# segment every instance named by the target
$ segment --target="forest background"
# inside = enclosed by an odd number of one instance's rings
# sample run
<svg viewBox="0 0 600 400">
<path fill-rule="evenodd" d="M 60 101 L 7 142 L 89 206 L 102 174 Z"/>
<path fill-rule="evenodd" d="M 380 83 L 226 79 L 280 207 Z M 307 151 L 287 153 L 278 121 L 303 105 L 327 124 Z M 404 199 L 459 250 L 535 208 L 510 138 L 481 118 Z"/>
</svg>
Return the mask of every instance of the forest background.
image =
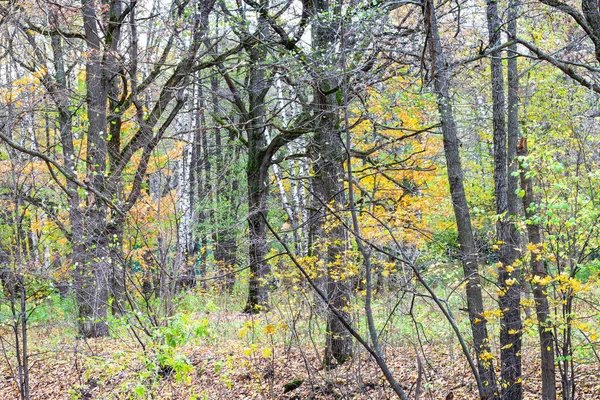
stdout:
<svg viewBox="0 0 600 400">
<path fill-rule="evenodd" d="M 265 0 L 0 0 L 0 351 L 0 395 L 6 398 L 128 398 L 219 399 L 224 398 L 579 399 L 600 397 L 599 227 L 600 208 L 596 194 L 599 183 L 600 8 L 595 0 L 557 1 L 310 0 L 277 2 Z"/>
</svg>

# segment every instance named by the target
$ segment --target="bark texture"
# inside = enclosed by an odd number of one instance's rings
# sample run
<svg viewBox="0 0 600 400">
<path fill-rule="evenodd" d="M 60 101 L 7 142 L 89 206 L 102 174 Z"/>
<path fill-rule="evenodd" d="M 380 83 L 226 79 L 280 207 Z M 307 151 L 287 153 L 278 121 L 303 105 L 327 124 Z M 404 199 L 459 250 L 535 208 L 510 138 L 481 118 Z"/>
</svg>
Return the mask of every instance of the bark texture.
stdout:
<svg viewBox="0 0 600 400">
<path fill-rule="evenodd" d="M 517 186 L 517 177 L 510 176 L 510 170 L 516 171 L 516 145 L 518 138 L 518 129 L 516 91 L 518 84 L 516 73 L 516 59 L 511 59 L 511 94 L 513 103 L 509 110 L 511 125 L 508 134 L 508 152 L 507 145 L 506 109 L 502 60 L 500 51 L 493 51 L 491 55 L 491 85 L 493 109 L 494 186 L 496 201 L 496 212 L 498 219 L 496 226 L 499 251 L 498 284 L 500 288 L 499 307 L 502 312 L 500 332 L 501 360 L 501 378 L 502 398 L 508 400 L 518 400 L 522 398 L 521 376 L 522 372 L 521 355 L 521 346 L 522 324 L 520 314 L 520 269 L 517 263 L 519 256 L 520 238 L 515 225 L 515 217 L 519 214 L 518 200 L 515 193 Z M 487 0 L 487 13 L 489 40 L 490 48 L 497 48 L 501 42 L 501 31 L 497 0 Z"/>
<path fill-rule="evenodd" d="M 324 225 L 324 248 L 323 254 L 327 272 L 326 285 L 328 302 L 343 315 L 346 321 L 351 321 L 348 309 L 352 294 L 352 283 L 345 258 L 345 253 L 348 242 L 347 232 L 341 222 L 331 215 L 330 211 L 340 214 L 346 203 L 344 181 L 345 172 L 344 163 L 346 156 L 345 147 L 341 137 L 341 131 L 339 117 L 339 106 L 337 100 L 335 87 L 338 83 L 330 76 L 330 72 L 325 70 L 322 79 L 317 81 L 314 90 L 315 107 L 314 150 L 317 160 L 314 166 L 314 187 L 322 219 L 316 223 Z M 326 0 L 317 0 L 312 3 L 315 25 L 312 32 L 313 48 L 326 65 L 333 63 L 328 56 L 337 38 L 340 17 L 337 13 L 337 3 Z M 339 365 L 352 356 L 352 337 L 336 315 L 330 311 L 327 318 L 325 364 L 331 364 L 335 359 Z M 327 20 L 325 16 L 334 13 L 334 17 Z"/>
<path fill-rule="evenodd" d="M 533 250 L 530 259 L 533 293 L 538 324 L 538 329 L 540 352 L 540 361 L 542 374 L 542 400 L 556 400 L 556 375 L 553 328 L 550 322 L 550 311 L 548 297 L 546 293 L 547 287 L 542 283 L 547 274 L 544 260 L 540 257 L 541 247 L 543 243 L 540 226 L 533 222 L 536 215 L 534 211 L 535 199 L 532 179 L 529 175 L 529 170 L 526 165 L 522 165 L 520 175 L 521 187 L 524 192 L 522 200 L 525 212 L 528 241 Z M 528 153 L 527 142 L 524 137 L 518 147 L 518 156 L 527 157 Z"/>
</svg>

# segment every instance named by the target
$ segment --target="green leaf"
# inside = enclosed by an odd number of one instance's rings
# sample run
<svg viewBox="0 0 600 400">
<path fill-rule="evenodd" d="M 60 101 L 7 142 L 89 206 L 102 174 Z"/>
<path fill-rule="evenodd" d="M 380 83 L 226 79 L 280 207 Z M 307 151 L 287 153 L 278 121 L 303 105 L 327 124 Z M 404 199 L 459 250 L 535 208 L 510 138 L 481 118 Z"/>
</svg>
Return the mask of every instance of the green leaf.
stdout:
<svg viewBox="0 0 600 400">
<path fill-rule="evenodd" d="M 134 393 L 141 398 L 143 398 L 144 397 L 146 393 L 146 389 L 144 386 L 140 385 L 139 385 L 134 388 Z"/>
</svg>

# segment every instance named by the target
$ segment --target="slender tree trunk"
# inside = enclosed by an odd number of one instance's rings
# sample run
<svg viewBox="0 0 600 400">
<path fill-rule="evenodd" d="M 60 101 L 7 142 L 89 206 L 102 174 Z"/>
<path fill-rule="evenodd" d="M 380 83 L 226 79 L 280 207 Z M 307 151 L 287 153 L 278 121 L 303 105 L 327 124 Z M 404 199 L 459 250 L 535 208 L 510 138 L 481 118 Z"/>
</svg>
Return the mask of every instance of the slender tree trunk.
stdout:
<svg viewBox="0 0 600 400">
<path fill-rule="evenodd" d="M 109 175 L 113 175 L 115 167 L 119 163 L 121 143 L 122 117 L 124 110 L 119 109 L 120 84 L 123 73 L 121 65 L 112 52 L 106 58 L 106 69 L 105 73 L 110 77 L 106 79 L 107 98 L 103 100 L 108 103 L 107 125 L 109 134 L 105 139 L 107 155 L 109 160 Z M 111 310 L 114 315 L 119 315 L 124 312 L 125 284 L 125 269 L 122 252 L 125 217 L 111 211 L 111 222 L 107 224 L 107 234 L 109 249 L 109 255 L 107 260 L 110 270 L 110 293 L 112 297 Z M 123 184 L 121 180 L 117 180 L 106 186 L 114 204 L 121 205 L 123 201 Z M 118 44 L 121 34 L 121 26 L 114 30 L 112 40 Z M 121 14 L 122 3 L 116 0 L 113 11 L 117 17 Z"/>
<path fill-rule="evenodd" d="M 290 183 L 291 201 L 288 200 L 288 196 L 284 188 L 283 181 L 283 175 L 280 169 L 279 165 L 273 165 L 273 173 L 275 177 L 281 201 L 282 207 L 288 216 L 294 241 L 294 249 L 297 255 L 303 256 L 300 226 L 299 223 L 299 206 L 297 180 L 292 180 Z M 275 85 L 280 106 L 282 110 L 282 120 L 286 126 L 292 119 L 289 113 L 291 108 L 286 106 L 283 96 L 283 91 L 281 79 L 277 77 Z M 290 161 L 290 175 L 294 172 L 293 161 Z M 292 146 L 291 144 L 286 150 L 290 151 Z"/>
<path fill-rule="evenodd" d="M 316 174 L 318 166 L 315 162 L 313 169 L 315 172 L 310 182 L 310 188 L 311 200 L 309 218 L 309 238 L 307 246 L 308 256 L 316 260 L 313 266 L 315 277 L 314 281 L 321 292 L 328 294 L 327 285 L 328 280 L 327 273 L 327 268 L 325 264 L 326 255 L 324 251 L 327 239 L 324 228 L 325 213 L 323 204 L 324 194 L 323 183 L 321 179 L 317 179 Z M 328 311 L 328 306 L 323 301 L 316 291 L 314 292 L 314 300 L 318 314 Z M 311 153 L 317 148 L 316 137 L 312 137 Z"/>
<path fill-rule="evenodd" d="M 107 227 L 107 235 L 109 242 L 109 256 L 111 280 L 110 281 L 111 293 L 113 300 L 111 304 L 111 311 L 113 315 L 122 315 L 125 311 L 124 307 L 126 284 L 126 275 L 127 271 L 125 267 L 125 263 L 123 257 L 123 239 L 125 222 L 123 216 L 113 213 L 113 219 Z"/>
<path fill-rule="evenodd" d="M 54 59 L 56 89 L 51 91 L 57 104 L 58 114 L 58 124 L 60 131 L 60 139 L 62 147 L 62 159 L 66 170 L 70 173 L 75 174 L 76 170 L 75 161 L 75 156 L 72 131 L 72 115 L 69 109 L 69 98 L 67 93 L 66 76 L 64 61 L 64 56 L 61 39 L 58 35 L 53 35 L 51 41 Z M 71 245 L 72 249 L 71 258 L 72 263 L 76 266 L 83 264 L 83 231 L 82 218 L 80 206 L 80 198 L 77 190 L 77 186 L 72 181 L 67 180 L 66 185 L 69 208 L 69 219 L 71 230 Z"/>
<path fill-rule="evenodd" d="M 520 314 L 520 270 L 516 262 L 519 257 L 520 239 L 514 220 L 519 214 L 518 200 L 515 193 L 517 186 L 517 176 L 508 176 L 511 171 L 516 171 L 516 149 L 518 138 L 518 81 L 516 67 L 516 58 L 511 56 L 509 68 L 511 90 L 510 94 L 512 102 L 509 106 L 509 134 L 507 155 L 507 139 L 503 69 L 500 51 L 491 52 L 491 67 L 493 114 L 494 171 L 497 223 L 497 238 L 500 248 L 499 255 L 498 282 L 500 289 L 499 306 L 502 311 L 500 336 L 501 356 L 501 376 L 502 398 L 508 400 L 518 400 L 522 399 L 521 370 L 521 346 L 522 324 Z M 498 47 L 501 42 L 497 0 L 487 0 L 487 13 L 489 37 L 490 48 Z M 516 31 L 516 21 L 514 17 L 511 23 Z"/>
<path fill-rule="evenodd" d="M 375 286 L 375 293 L 380 294 L 381 294 L 385 293 L 387 281 L 386 277 L 384 276 L 384 272 L 385 268 L 382 260 L 378 260 L 378 262 L 374 264 L 375 270 L 376 279 Z"/>
<path fill-rule="evenodd" d="M 307 179 L 310 169 L 310 164 L 308 160 L 297 160 L 296 163 L 299 178 L 296 182 L 298 196 L 293 198 L 297 204 L 296 206 L 299 211 L 300 225 L 302 228 L 301 242 L 302 256 L 308 255 L 309 242 L 310 238 L 310 224 L 308 224 L 309 218 L 309 202 L 307 192 Z M 302 140 L 302 145 L 297 147 L 301 151 L 306 151 L 306 140 Z"/>
<path fill-rule="evenodd" d="M 208 138 L 208 129 L 206 129 L 206 119 L 203 111 L 201 118 L 203 127 L 201 131 L 202 147 L 203 151 L 202 155 L 202 159 L 204 182 L 203 195 L 206 199 L 209 206 L 209 212 L 203 211 L 203 222 L 210 224 L 208 225 L 214 224 L 215 217 L 214 208 L 209 200 L 212 195 L 212 192 L 214 187 L 212 181 L 213 177 L 212 172 L 211 155 Z M 206 250 L 201 253 L 201 266 L 205 276 L 207 272 L 207 251 L 209 237 L 205 234 L 203 237 L 203 248 Z M 201 104 L 203 110 L 207 106 L 203 95 L 201 96 Z M 215 185 L 219 183 L 216 181 Z"/>
<path fill-rule="evenodd" d="M 539 225 L 533 222 L 536 215 L 534 210 L 535 200 L 532 179 L 529 174 L 529 169 L 522 165 L 520 174 L 521 184 L 524 195 L 522 199 L 526 217 L 528 241 L 533 250 L 531 256 L 530 262 L 532 273 L 532 283 L 536 314 L 537 315 L 542 377 L 542 400 L 556 400 L 556 395 L 554 337 L 550 319 L 550 311 L 546 287 L 543 282 L 547 274 L 544 261 L 540 256 L 543 244 L 541 231 Z M 528 157 L 528 151 L 526 139 L 522 138 L 518 148 L 518 156 L 523 157 Z"/>
<path fill-rule="evenodd" d="M 443 140 L 449 184 L 457 227 L 460 252 L 466 284 L 467 306 L 477 360 L 478 373 L 484 385 L 483 390 L 479 394 L 482 399 L 498 399 L 496 380 L 492 360 L 488 357 L 492 355 L 490 346 L 486 320 L 483 316 L 484 309 L 478 262 L 478 252 L 475 244 L 468 205 L 463 183 L 463 173 L 459 150 L 458 131 L 453 112 L 450 94 L 450 76 L 447 63 L 441 44 L 435 11 L 432 0 L 427 0 L 426 5 L 425 19 L 431 50 L 434 89 L 437 99 L 437 103 L 442 125 Z"/>
<path fill-rule="evenodd" d="M 197 127 L 198 131 L 196 137 L 197 160 L 196 164 L 197 172 L 198 198 L 203 204 L 207 204 L 209 208 L 213 207 L 209 199 L 211 187 L 210 181 L 211 177 L 211 168 L 208 150 L 207 127 L 205 113 L 205 105 L 204 94 L 201 85 L 198 86 L 198 98 Z M 198 213 L 198 222 L 201 227 L 199 241 L 201 250 L 199 262 L 200 266 L 200 276 L 202 280 L 202 287 L 206 289 L 207 265 L 207 249 L 208 243 L 207 236 L 204 232 L 209 215 L 204 206 Z"/>
<path fill-rule="evenodd" d="M 188 278 L 188 283 L 190 287 L 196 285 L 196 269 L 200 248 L 199 227 L 199 221 L 200 211 L 198 208 L 203 198 L 201 191 L 201 142 L 200 133 L 201 129 L 199 112 L 195 112 L 191 123 L 194 128 L 194 132 L 192 136 L 191 157 L 190 161 L 189 176 L 190 187 L 189 194 L 189 203 L 191 218 L 191 222 L 188 252 L 186 259 L 186 263 Z M 196 100 L 201 95 L 198 83 L 198 91 L 194 84 L 191 91 L 193 93 L 192 104 L 197 104 Z M 200 284 L 205 285 L 206 280 L 202 280 Z"/>
<path fill-rule="evenodd" d="M 507 294 L 510 310 L 506 317 L 506 342 L 512 344 L 510 351 L 507 356 L 514 361 L 514 366 L 509 366 L 508 372 L 518 385 L 514 391 L 509 392 L 513 399 L 522 398 L 522 386 L 519 382 L 522 374 L 521 359 L 522 337 L 522 324 L 520 312 L 521 294 L 521 268 L 518 260 L 521 256 L 522 238 L 517 229 L 516 222 L 521 214 L 522 203 L 518 197 L 519 185 L 517 150 L 520 136 L 519 127 L 519 75 L 517 61 L 517 46 L 513 45 L 508 48 L 508 60 L 507 65 L 508 79 L 507 126 L 508 148 L 507 152 L 508 162 L 507 180 L 508 214 L 509 221 L 507 249 L 510 253 L 510 259 L 506 262 L 512 262 L 512 272 L 508 271 L 508 276 L 514 283 L 509 286 Z M 518 0 L 510 0 L 508 12 L 508 27 L 509 35 L 513 37 L 517 35 Z"/>
<path fill-rule="evenodd" d="M 22 366 L 23 376 L 21 388 L 21 395 L 24 400 L 30 400 L 30 389 L 29 370 L 30 372 L 29 364 L 28 335 L 28 325 L 29 311 L 26 302 L 27 298 L 25 278 L 22 274 L 19 274 L 18 280 L 18 284 L 20 291 L 20 323 L 22 350 Z"/>
<path fill-rule="evenodd" d="M 196 178 L 196 160 L 197 156 L 194 132 L 185 132 L 181 137 L 187 142 L 184 146 L 178 170 L 176 208 L 181 216 L 177 219 L 176 231 L 177 235 L 175 260 L 176 282 L 176 292 L 194 287 L 196 283 L 195 264 L 193 259 L 194 251 L 197 246 L 194 236 L 194 232 L 197 227 L 197 222 L 194 204 L 195 200 Z M 194 113 L 188 113 L 185 117 L 187 125 L 194 128 L 196 120 Z M 192 109 L 195 104 L 196 86 L 192 85 L 189 91 L 192 98 L 190 102 Z"/>
</svg>

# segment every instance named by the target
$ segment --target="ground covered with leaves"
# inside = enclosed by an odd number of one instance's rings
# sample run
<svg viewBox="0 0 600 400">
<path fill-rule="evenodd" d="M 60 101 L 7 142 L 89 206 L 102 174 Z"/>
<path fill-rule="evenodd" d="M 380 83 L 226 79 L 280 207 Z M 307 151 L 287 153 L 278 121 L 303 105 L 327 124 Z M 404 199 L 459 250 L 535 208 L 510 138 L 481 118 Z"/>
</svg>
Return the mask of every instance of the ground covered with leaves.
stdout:
<svg viewBox="0 0 600 400">
<path fill-rule="evenodd" d="M 355 357 L 341 366 L 326 368 L 323 364 L 322 337 L 299 321 L 294 322 L 271 313 L 259 316 L 248 315 L 233 311 L 214 311 L 199 313 L 184 313 L 173 317 L 168 326 L 155 332 L 155 340 L 139 340 L 126 325 L 120 325 L 111 338 L 88 340 L 75 339 L 73 327 L 68 324 L 40 325 L 31 329 L 30 346 L 32 399 L 386 399 L 395 397 L 374 361 L 363 349 L 357 348 Z M 386 358 L 397 379 L 413 399 L 419 390 L 419 399 L 477 399 L 476 386 L 457 341 L 450 335 L 422 335 L 414 342 L 386 337 Z M 600 399 L 600 365 L 591 361 L 579 365 L 577 394 L 580 399 Z M 537 353 L 532 346 L 524 346 L 524 386 L 526 399 L 540 399 Z M 6 359 L 0 365 L 0 399 L 18 399 L 18 390 L 12 378 L 16 371 L 9 366 L 10 350 L 5 348 Z M 10 337 L 11 331 L 2 331 L 5 343 Z"/>
</svg>

